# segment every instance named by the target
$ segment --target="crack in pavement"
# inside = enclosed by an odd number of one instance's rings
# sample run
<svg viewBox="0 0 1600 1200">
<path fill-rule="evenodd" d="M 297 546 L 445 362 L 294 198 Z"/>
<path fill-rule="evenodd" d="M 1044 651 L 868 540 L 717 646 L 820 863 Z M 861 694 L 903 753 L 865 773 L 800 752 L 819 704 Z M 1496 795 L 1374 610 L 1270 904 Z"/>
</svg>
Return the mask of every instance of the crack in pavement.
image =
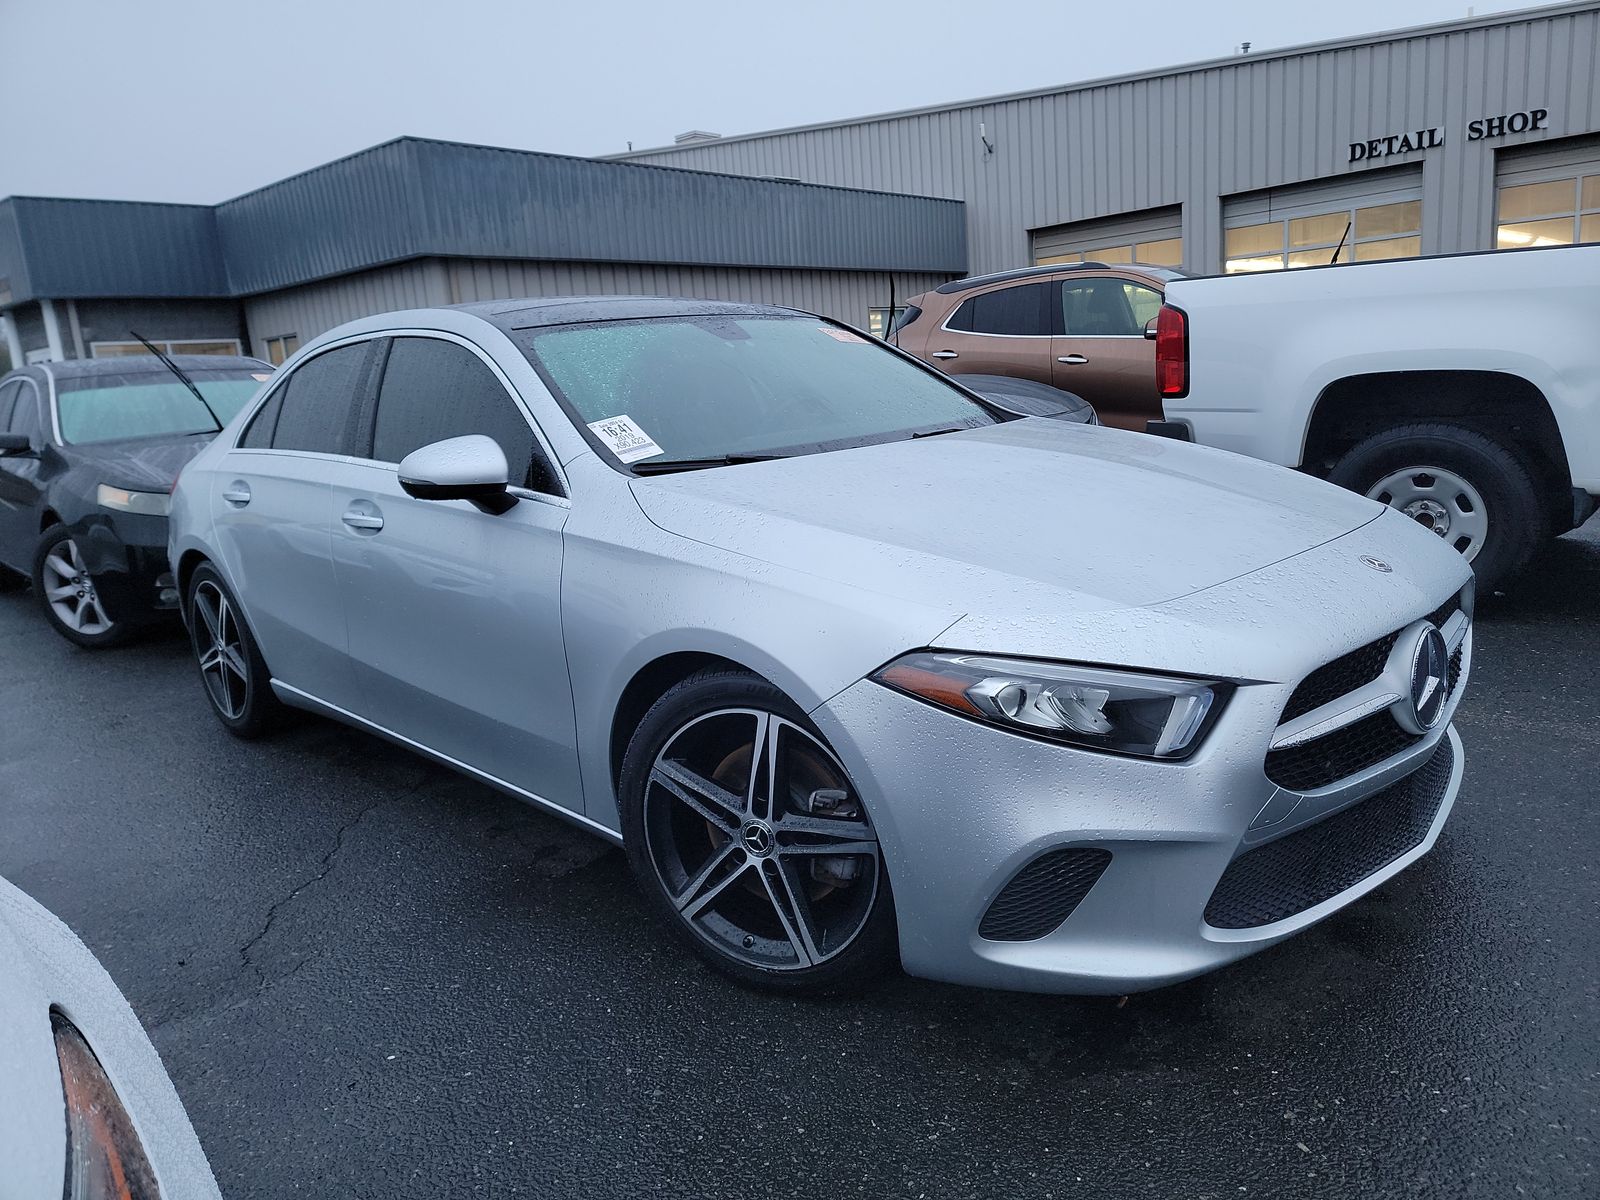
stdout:
<svg viewBox="0 0 1600 1200">
<path fill-rule="evenodd" d="M 420 793 L 433 777 L 433 772 L 425 771 L 413 786 L 395 795 L 379 797 L 363 807 L 351 818 L 340 825 L 335 834 L 332 846 L 321 856 L 315 873 L 294 887 L 288 894 L 269 905 L 263 926 L 239 948 L 241 967 L 235 978 L 246 970 L 254 971 L 257 980 L 255 992 L 256 997 L 272 982 L 252 957 L 252 952 L 270 933 L 281 911 L 307 890 L 326 879 L 333 872 L 349 834 L 370 814 L 384 805 L 405 800 Z M 293 975 L 315 955 L 309 955 L 295 964 L 280 980 Z"/>
</svg>

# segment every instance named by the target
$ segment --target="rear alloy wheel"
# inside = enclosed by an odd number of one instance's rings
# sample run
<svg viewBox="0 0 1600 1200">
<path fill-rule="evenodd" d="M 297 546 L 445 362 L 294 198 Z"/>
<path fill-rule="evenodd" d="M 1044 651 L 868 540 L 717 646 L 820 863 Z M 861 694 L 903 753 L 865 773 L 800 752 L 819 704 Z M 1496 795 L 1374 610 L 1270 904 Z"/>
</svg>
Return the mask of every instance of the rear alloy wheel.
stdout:
<svg viewBox="0 0 1600 1200">
<path fill-rule="evenodd" d="M 113 619 L 85 567 L 81 551 L 66 527 L 57 525 L 46 532 L 36 551 L 32 582 L 45 616 L 55 630 L 70 641 L 87 648 L 101 648 L 122 642 L 130 631 L 125 623 Z"/>
<path fill-rule="evenodd" d="M 269 674 L 236 602 L 214 567 L 207 564 L 198 567 L 190 581 L 187 608 L 190 638 L 208 700 L 216 716 L 234 735 L 247 739 L 258 736 L 278 721 L 285 709 L 271 690 Z"/>
<path fill-rule="evenodd" d="M 714 966 L 744 982 L 784 991 L 839 991 L 858 986 L 877 974 L 894 955 L 894 915 L 876 833 L 842 765 L 781 691 L 752 676 L 723 670 L 703 672 L 672 689 L 647 715 L 628 750 L 623 779 L 625 836 L 631 864 L 656 909 Z"/>
</svg>

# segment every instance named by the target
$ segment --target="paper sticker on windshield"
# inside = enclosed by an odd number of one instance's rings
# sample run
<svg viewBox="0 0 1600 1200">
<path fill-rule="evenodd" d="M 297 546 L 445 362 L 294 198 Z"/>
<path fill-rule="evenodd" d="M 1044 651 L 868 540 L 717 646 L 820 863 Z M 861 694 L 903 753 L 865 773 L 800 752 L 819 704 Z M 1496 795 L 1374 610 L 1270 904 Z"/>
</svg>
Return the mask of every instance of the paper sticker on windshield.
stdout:
<svg viewBox="0 0 1600 1200">
<path fill-rule="evenodd" d="M 264 382 L 271 378 L 271 373 L 252 373 L 251 378 L 257 382 Z"/>
<path fill-rule="evenodd" d="M 829 336 L 840 342 L 865 344 L 868 340 L 849 330 L 832 326 L 820 326 L 820 330 Z"/>
<path fill-rule="evenodd" d="M 626 414 L 590 423 L 589 427 L 621 463 L 627 464 L 663 453 L 662 449 L 650 438 L 630 416 Z"/>
</svg>

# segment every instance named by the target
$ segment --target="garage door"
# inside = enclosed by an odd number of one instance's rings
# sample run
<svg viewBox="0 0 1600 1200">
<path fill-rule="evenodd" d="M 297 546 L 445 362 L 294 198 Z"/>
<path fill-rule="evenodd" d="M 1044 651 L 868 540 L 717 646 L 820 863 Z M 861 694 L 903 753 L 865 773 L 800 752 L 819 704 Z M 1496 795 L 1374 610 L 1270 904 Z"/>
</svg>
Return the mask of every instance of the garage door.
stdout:
<svg viewBox="0 0 1600 1200">
<path fill-rule="evenodd" d="M 1577 242 L 1600 242 L 1600 139 L 1584 138 L 1556 145 L 1502 152 L 1496 161 L 1496 249 L 1573 244 Z"/>
<path fill-rule="evenodd" d="M 1421 255 L 1422 175 L 1420 166 L 1399 171 L 1366 172 L 1347 178 L 1226 198 L 1223 205 L 1225 270 L 1230 273 L 1272 271 L 1333 263 L 1414 257 Z"/>
<path fill-rule="evenodd" d="M 1181 210 L 1175 207 L 1034 230 L 1032 234 L 1033 260 L 1036 265 L 1066 262 L 1097 261 L 1109 264 L 1139 264 L 1176 267 L 1181 265 L 1183 256 Z"/>
</svg>

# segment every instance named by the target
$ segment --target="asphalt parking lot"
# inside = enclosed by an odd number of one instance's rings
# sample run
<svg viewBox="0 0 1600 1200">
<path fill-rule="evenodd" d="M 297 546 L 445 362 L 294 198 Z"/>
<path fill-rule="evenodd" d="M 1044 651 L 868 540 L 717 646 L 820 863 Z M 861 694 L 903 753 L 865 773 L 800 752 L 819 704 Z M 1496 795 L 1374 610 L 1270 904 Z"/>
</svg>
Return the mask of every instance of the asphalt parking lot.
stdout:
<svg viewBox="0 0 1600 1200">
<path fill-rule="evenodd" d="M 313 719 L 266 743 L 235 743 L 207 713 L 184 641 L 174 633 L 101 654 L 78 651 L 44 629 L 27 594 L 0 595 L 0 872 L 61 915 L 98 954 L 153 1034 L 227 1197 L 651 1194 L 662 1196 L 1592 1196 L 1600 1192 L 1600 844 L 1593 797 L 1600 768 L 1600 528 L 1556 543 L 1512 596 L 1479 615 L 1475 675 L 1459 721 L 1468 755 L 1465 791 L 1436 851 L 1385 887 L 1291 943 L 1199 981 L 1120 1002 L 982 993 L 897 977 L 866 998 L 821 1003 L 774 999 L 724 983 L 678 952 L 647 919 L 620 854 L 548 817 L 364 735 Z"/>
</svg>

